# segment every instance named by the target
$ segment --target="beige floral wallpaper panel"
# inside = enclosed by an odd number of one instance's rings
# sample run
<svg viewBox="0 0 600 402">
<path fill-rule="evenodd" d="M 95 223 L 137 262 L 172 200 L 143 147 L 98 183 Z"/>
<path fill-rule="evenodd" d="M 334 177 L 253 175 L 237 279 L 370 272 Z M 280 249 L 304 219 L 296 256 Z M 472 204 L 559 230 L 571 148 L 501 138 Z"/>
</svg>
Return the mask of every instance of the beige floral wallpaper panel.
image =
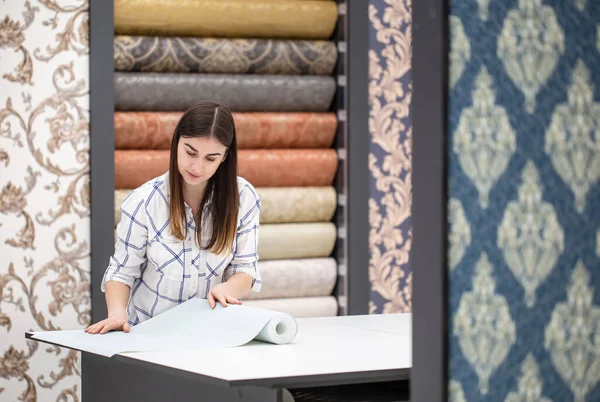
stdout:
<svg viewBox="0 0 600 402">
<path fill-rule="evenodd" d="M 412 185 L 411 179 L 412 163 L 412 126 L 410 116 L 410 105 L 412 97 L 411 65 L 412 51 L 412 0 L 371 0 L 369 6 L 370 33 L 369 38 L 369 119 L 370 141 L 369 166 L 370 176 L 369 218 L 370 224 L 369 243 L 370 253 L 369 276 L 371 287 L 370 313 L 391 313 L 410 312 L 412 308 L 412 273 L 409 260 L 409 254 L 412 240 L 411 223 Z"/>
<path fill-rule="evenodd" d="M 0 3 L 0 401 L 80 401 L 80 374 L 77 368 L 78 353 L 26 341 L 23 333 L 30 330 L 76 329 L 84 327 L 90 321 L 90 262 L 89 255 L 90 207 L 89 184 L 89 71 L 88 0 L 5 0 Z"/>
</svg>

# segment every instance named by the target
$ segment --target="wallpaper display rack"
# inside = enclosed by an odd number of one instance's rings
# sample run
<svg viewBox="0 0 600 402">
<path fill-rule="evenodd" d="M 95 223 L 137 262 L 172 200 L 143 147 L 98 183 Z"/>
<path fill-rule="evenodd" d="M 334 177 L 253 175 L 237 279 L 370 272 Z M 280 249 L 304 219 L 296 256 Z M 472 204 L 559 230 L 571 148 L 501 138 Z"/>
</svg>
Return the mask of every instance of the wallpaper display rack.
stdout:
<svg viewBox="0 0 600 402">
<path fill-rule="evenodd" d="M 329 267 L 326 259 L 335 261 L 337 276 L 332 294 L 337 306 L 321 307 L 326 312 L 337 311 L 338 315 L 367 314 L 370 290 L 368 275 L 368 143 L 368 22 L 366 5 L 349 5 L 346 0 L 337 0 L 334 32 L 329 38 L 315 41 L 305 39 L 306 46 L 320 46 L 304 53 L 319 58 L 311 65 L 298 65 L 305 73 L 295 75 L 289 80 L 281 80 L 283 72 L 276 70 L 285 64 L 236 66 L 227 67 L 232 71 L 214 71 L 222 68 L 199 58 L 184 60 L 185 66 L 174 66 L 143 58 L 153 56 L 148 47 L 166 46 L 159 33 L 152 39 L 127 33 L 120 35 L 119 28 L 128 24 L 115 20 L 115 7 L 122 7 L 127 1 L 104 2 L 92 0 L 90 4 L 91 132 L 91 211 L 92 320 L 96 321 L 106 316 L 106 304 L 100 285 L 104 271 L 113 252 L 116 218 L 115 203 L 128 189 L 139 185 L 138 180 L 123 181 L 123 165 L 130 157 L 142 164 L 165 162 L 164 138 L 155 138 L 151 149 L 119 151 L 124 142 L 115 143 L 115 121 L 132 111 L 139 114 L 159 112 L 161 118 L 176 121 L 179 110 L 167 110 L 169 103 L 159 104 L 154 102 L 153 90 L 173 79 L 182 80 L 182 89 L 191 82 L 216 90 L 210 98 L 227 102 L 228 91 L 218 91 L 223 85 L 248 86 L 272 85 L 271 93 L 281 86 L 288 86 L 295 91 L 302 91 L 302 85 L 317 85 L 291 100 L 283 98 L 275 103 L 257 97 L 250 103 L 232 107 L 237 124 L 252 130 L 252 123 L 247 117 L 255 112 L 258 116 L 311 113 L 310 94 L 327 103 L 327 76 L 335 83 L 328 109 L 319 114 L 335 116 L 336 122 L 335 134 L 333 140 L 309 139 L 297 145 L 275 141 L 268 145 L 253 145 L 250 137 L 244 142 L 240 135 L 240 164 L 246 158 L 258 158 L 268 152 L 282 158 L 281 163 L 309 163 L 321 152 L 319 164 L 326 163 L 330 151 L 337 160 L 333 179 L 325 179 L 335 190 L 335 212 L 331 214 L 336 238 L 331 254 L 326 258 L 315 259 L 315 266 Z M 312 256 L 290 251 L 291 260 L 279 259 L 265 243 L 260 262 L 280 273 L 283 262 L 296 269 L 303 260 L 310 264 Z M 301 297 L 284 300 L 269 289 L 265 296 L 276 302 L 293 302 L 288 308 L 298 311 L 304 301 L 309 304 L 316 300 L 308 291 Z M 253 184 L 266 200 L 282 198 L 275 183 L 265 180 Z M 314 223 L 261 223 L 261 227 L 269 225 L 265 230 L 265 239 L 275 229 L 295 231 L 294 225 L 310 225 Z M 182 46 L 204 46 L 208 49 L 215 43 L 209 38 L 196 37 L 179 40 Z M 310 181 L 297 182 L 293 178 L 278 184 L 285 186 L 299 185 L 298 192 L 310 191 Z M 248 297 L 248 305 L 270 302 L 259 294 Z M 232 36 L 223 41 L 228 46 L 244 46 L 244 41 Z M 245 171 L 240 167 L 240 175 L 264 178 L 264 173 Z M 128 91 L 131 87 L 140 90 L 141 104 Z M 294 42 L 293 33 L 289 33 L 279 46 Z M 318 148 L 329 142 L 329 148 L 301 149 L 311 142 Z M 336 63 L 331 66 L 331 44 L 335 45 Z M 324 9 L 319 17 L 331 19 L 330 10 Z M 267 32 L 261 37 L 270 43 Z M 184 75 L 178 69 L 189 69 Z M 327 222 L 314 222 L 323 226 Z M 322 194 L 326 186 L 319 189 Z"/>
</svg>

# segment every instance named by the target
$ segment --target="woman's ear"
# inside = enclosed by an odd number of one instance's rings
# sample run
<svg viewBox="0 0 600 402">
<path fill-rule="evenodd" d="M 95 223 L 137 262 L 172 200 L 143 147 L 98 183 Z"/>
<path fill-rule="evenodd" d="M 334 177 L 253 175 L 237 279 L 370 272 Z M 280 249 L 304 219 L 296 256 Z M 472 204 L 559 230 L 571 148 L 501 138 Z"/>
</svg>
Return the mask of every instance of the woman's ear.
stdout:
<svg viewBox="0 0 600 402">
<path fill-rule="evenodd" d="M 222 158 L 221 163 L 223 163 L 226 159 L 228 155 L 229 151 L 230 150 L 226 149 Z"/>
</svg>

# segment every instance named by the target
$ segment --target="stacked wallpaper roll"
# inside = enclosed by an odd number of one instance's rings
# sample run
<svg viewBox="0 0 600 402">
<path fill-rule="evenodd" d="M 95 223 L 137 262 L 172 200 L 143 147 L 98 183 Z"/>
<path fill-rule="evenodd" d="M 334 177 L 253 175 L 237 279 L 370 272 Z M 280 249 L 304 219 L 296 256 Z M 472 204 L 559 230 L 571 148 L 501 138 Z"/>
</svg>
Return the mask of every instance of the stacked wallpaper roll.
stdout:
<svg viewBox="0 0 600 402">
<path fill-rule="evenodd" d="M 298 317 L 337 315 L 337 302 L 332 293 L 337 277 L 337 263 L 331 256 L 336 240 L 336 226 L 331 222 L 336 208 L 337 198 L 333 183 L 338 164 L 337 153 L 332 147 L 337 127 L 336 114 L 328 112 L 337 87 L 333 74 L 337 58 L 336 43 L 330 40 L 337 21 L 337 3 L 332 0 L 197 0 L 193 2 L 172 0 L 115 0 L 115 29 L 114 52 L 115 80 L 115 227 L 120 218 L 120 204 L 132 189 L 168 170 L 170 144 L 175 126 L 186 107 L 202 100 L 213 100 L 227 105 L 233 112 L 237 131 L 239 174 L 255 186 L 262 202 L 259 248 L 262 292 L 248 296 L 246 304 L 286 312 Z"/>
</svg>

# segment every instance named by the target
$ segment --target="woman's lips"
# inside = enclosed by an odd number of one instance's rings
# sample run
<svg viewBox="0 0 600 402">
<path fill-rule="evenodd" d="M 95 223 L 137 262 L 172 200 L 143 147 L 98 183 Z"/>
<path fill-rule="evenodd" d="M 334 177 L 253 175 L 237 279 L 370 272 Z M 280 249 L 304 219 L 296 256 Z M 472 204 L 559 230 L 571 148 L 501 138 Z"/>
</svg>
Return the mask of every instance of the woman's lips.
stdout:
<svg viewBox="0 0 600 402">
<path fill-rule="evenodd" d="M 201 175 L 195 175 L 188 171 L 187 170 L 188 175 L 192 177 L 190 178 L 196 179 L 200 179 L 201 177 Z"/>
</svg>

